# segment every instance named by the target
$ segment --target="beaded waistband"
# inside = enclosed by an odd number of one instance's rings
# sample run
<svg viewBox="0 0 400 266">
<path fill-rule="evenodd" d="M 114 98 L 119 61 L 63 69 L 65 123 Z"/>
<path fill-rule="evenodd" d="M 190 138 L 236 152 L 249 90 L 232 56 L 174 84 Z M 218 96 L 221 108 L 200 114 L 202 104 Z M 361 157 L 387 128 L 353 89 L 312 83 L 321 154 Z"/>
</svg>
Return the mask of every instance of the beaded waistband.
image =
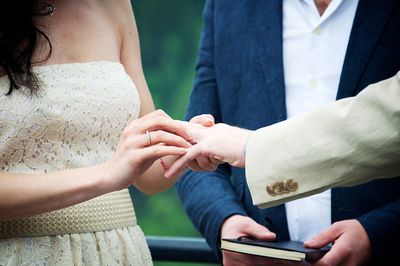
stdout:
<svg viewBox="0 0 400 266">
<path fill-rule="evenodd" d="M 0 238 L 39 236 L 62 235 L 67 234 L 91 232 L 107 230 L 132 226 L 136 224 L 136 219 L 131 199 L 128 190 L 125 189 L 120 191 L 110 193 L 67 208 L 31 217 L 11 220 L 0 221 Z"/>
</svg>

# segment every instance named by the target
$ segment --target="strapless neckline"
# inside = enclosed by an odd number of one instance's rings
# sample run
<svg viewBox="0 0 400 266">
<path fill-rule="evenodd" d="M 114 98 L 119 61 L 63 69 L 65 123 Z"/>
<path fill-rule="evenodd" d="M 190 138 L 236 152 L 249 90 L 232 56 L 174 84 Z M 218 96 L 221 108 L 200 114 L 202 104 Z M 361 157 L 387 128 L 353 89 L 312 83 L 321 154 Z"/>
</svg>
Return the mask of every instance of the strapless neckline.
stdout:
<svg viewBox="0 0 400 266">
<path fill-rule="evenodd" d="M 35 73 L 39 73 L 56 68 L 63 68 L 67 69 L 76 68 L 84 68 L 91 67 L 94 65 L 107 65 L 114 66 L 118 68 L 122 68 L 125 73 L 126 71 L 124 66 L 121 62 L 104 60 L 99 60 L 97 61 L 76 62 L 66 63 L 53 64 L 41 65 L 33 66 L 31 70 Z M 0 77 L 0 82 L 4 79 L 8 79 L 8 75 L 4 75 Z"/>
<path fill-rule="evenodd" d="M 35 70 L 45 69 L 49 68 L 60 67 L 82 67 L 95 65 L 99 64 L 104 65 L 114 65 L 123 67 L 122 63 L 115 61 L 102 60 L 98 60 L 98 61 L 75 62 L 65 63 L 52 64 L 42 65 L 33 66 L 32 69 Z"/>
</svg>

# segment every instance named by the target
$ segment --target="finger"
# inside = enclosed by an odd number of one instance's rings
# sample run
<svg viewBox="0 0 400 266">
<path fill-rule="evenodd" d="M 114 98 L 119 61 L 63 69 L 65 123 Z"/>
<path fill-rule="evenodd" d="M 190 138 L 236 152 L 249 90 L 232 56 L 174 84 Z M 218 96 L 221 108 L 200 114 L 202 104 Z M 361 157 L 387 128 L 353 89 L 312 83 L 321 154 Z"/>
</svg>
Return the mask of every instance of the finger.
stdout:
<svg viewBox="0 0 400 266">
<path fill-rule="evenodd" d="M 195 145 L 188 149 L 188 150 L 185 155 L 182 156 L 175 161 L 165 173 L 164 175 L 166 178 L 170 178 L 170 177 L 175 175 L 183 169 L 188 163 L 188 162 L 192 161 L 198 156 L 201 154 L 201 146 L 199 145 Z"/>
<path fill-rule="evenodd" d="M 192 160 L 194 161 L 189 161 L 187 164 L 187 165 L 191 170 L 196 171 L 202 171 L 202 168 L 198 165 L 197 160 Z"/>
<path fill-rule="evenodd" d="M 248 224 L 248 225 L 244 231 L 244 233 L 248 234 L 248 235 L 257 239 L 266 240 L 273 240 L 276 238 L 276 234 L 272 232 L 265 227 L 253 221 L 253 222 Z"/>
<path fill-rule="evenodd" d="M 323 257 L 316 262 L 311 265 L 316 266 L 336 265 L 342 265 L 345 263 L 341 263 L 345 260 L 345 257 L 340 254 L 340 247 L 339 250 L 336 244 L 334 245 L 333 245 L 330 251 L 326 253 Z"/>
<path fill-rule="evenodd" d="M 161 116 L 169 118 L 171 117 L 165 112 L 161 109 L 157 109 L 159 110 L 156 110 L 143 116 L 136 120 L 143 120 L 151 118 L 158 116 Z"/>
<path fill-rule="evenodd" d="M 208 137 L 210 137 L 213 133 L 212 131 L 214 127 L 206 127 L 196 123 L 192 123 L 188 122 L 185 126 L 186 126 L 187 133 L 191 135 L 192 139 L 191 143 L 196 143 L 207 138 Z"/>
<path fill-rule="evenodd" d="M 192 140 L 191 136 L 187 132 L 185 123 L 182 123 L 182 121 L 174 120 L 170 118 L 163 116 L 157 116 L 147 119 L 143 120 L 139 123 L 132 124 L 132 129 L 136 132 L 143 133 L 146 131 L 152 131 L 161 130 L 176 134 L 186 139 L 187 140 Z"/>
<path fill-rule="evenodd" d="M 320 248 L 325 246 L 334 241 L 340 236 L 340 232 L 335 224 L 333 224 L 326 230 L 317 235 L 312 239 L 304 242 L 304 246 L 308 248 Z"/>
<path fill-rule="evenodd" d="M 202 171 L 215 171 L 220 163 L 215 163 L 211 162 L 207 167 L 207 168 L 202 167 L 198 164 L 197 160 L 192 160 L 194 161 L 189 161 L 187 164 L 187 168 L 188 166 L 191 170 L 199 172 Z"/>
<path fill-rule="evenodd" d="M 196 158 L 196 162 L 197 161 L 199 166 L 201 167 L 202 171 L 215 171 L 217 169 L 217 165 L 212 163 L 209 159 L 208 157 L 204 156 L 200 156 Z"/>
<path fill-rule="evenodd" d="M 212 115 L 208 114 L 204 114 L 193 117 L 190 121 L 192 123 L 197 123 L 207 127 L 213 126 L 215 123 L 214 117 Z"/>
<path fill-rule="evenodd" d="M 151 146 L 146 148 L 141 149 L 141 158 L 143 161 L 152 160 L 154 161 L 168 155 L 177 155 L 181 156 L 187 152 L 187 149 L 179 147 L 172 146 L 156 145 L 155 146 Z"/>
<path fill-rule="evenodd" d="M 159 130 L 155 131 L 149 131 L 148 133 L 151 141 L 151 145 L 155 145 L 161 143 L 163 143 L 169 146 L 175 146 L 179 147 L 190 148 L 192 145 L 187 141 L 183 138 L 179 136 L 165 131 Z M 148 140 L 146 135 L 144 135 L 146 141 L 142 143 L 146 144 L 143 146 L 148 146 Z"/>
<path fill-rule="evenodd" d="M 151 120 L 157 117 L 163 117 L 168 119 L 172 119 L 169 115 L 162 110 L 160 109 L 159 109 L 144 115 L 143 116 L 136 119 L 131 122 L 129 126 L 136 126 L 142 124 L 144 120 L 145 121 L 150 119 Z"/>
<path fill-rule="evenodd" d="M 222 164 L 225 162 L 220 160 L 215 157 L 209 157 L 209 158 L 212 163 L 217 165 Z"/>
</svg>

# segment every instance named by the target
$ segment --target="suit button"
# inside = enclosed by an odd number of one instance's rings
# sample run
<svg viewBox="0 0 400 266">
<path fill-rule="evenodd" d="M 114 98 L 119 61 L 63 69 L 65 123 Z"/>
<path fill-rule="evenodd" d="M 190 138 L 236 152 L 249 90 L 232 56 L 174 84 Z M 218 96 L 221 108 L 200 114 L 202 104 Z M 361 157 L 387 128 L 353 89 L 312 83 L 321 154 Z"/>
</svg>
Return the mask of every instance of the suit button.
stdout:
<svg viewBox="0 0 400 266">
<path fill-rule="evenodd" d="M 290 179 L 286 181 L 286 187 L 288 188 L 289 192 L 293 192 L 297 191 L 298 187 L 298 183 L 292 179 Z"/>
<path fill-rule="evenodd" d="M 272 185 L 266 187 L 266 190 L 269 195 L 273 197 L 279 195 L 288 194 L 288 193 L 297 191 L 298 187 L 298 183 L 292 179 L 290 179 L 285 182 L 281 181 L 277 182 Z"/>
<path fill-rule="evenodd" d="M 322 31 L 322 28 L 319 26 L 313 30 L 313 33 L 317 35 L 321 35 Z"/>
</svg>

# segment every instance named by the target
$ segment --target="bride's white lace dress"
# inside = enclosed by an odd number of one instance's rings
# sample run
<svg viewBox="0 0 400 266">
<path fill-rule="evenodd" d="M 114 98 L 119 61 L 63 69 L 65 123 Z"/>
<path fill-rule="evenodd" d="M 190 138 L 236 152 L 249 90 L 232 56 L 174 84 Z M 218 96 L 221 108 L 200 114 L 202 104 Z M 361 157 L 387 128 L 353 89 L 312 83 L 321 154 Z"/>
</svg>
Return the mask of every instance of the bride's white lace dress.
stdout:
<svg viewBox="0 0 400 266">
<path fill-rule="evenodd" d="M 120 63 L 100 61 L 95 62 L 52 65 L 35 67 L 34 71 L 42 81 L 39 91 L 31 96 L 27 90 L 13 90 L 12 95 L 6 95 L 10 83 L 7 77 L 0 78 L 0 172 L 27 173 L 42 173 L 94 165 L 109 159 L 115 149 L 123 128 L 133 119 L 138 117 L 140 106 L 140 99 L 133 83 Z M 0 265 L 152 265 L 151 257 L 142 232 L 137 224 L 128 190 L 118 191 L 69 208 L 28 218 L 0 222 Z"/>
</svg>

